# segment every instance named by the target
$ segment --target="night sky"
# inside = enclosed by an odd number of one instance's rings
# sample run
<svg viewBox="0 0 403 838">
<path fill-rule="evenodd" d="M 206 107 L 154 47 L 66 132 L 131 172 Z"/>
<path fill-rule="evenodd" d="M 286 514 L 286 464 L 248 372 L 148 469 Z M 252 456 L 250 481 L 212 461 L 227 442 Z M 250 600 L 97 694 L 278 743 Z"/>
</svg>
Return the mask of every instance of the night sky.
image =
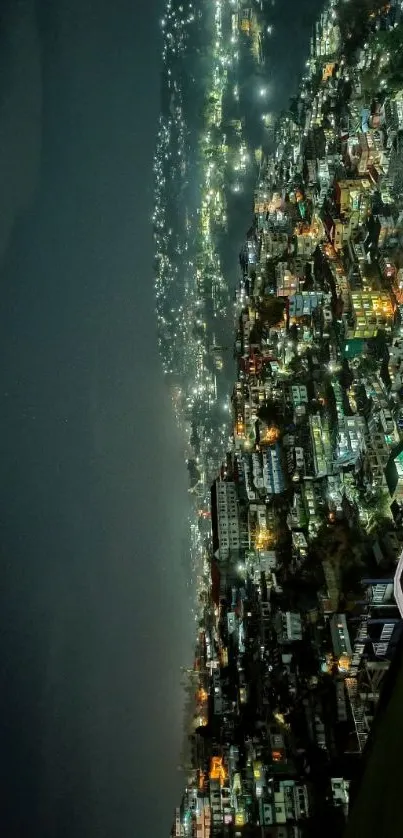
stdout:
<svg viewBox="0 0 403 838">
<path fill-rule="evenodd" d="M 0 7 L 0 424 L 0 766 L 0 833 L 8 838 L 32 836 L 43 838 L 166 838 L 183 780 L 177 769 L 181 724 L 180 665 L 188 661 L 192 637 L 182 556 L 187 497 L 180 443 L 164 389 L 156 345 L 152 267 L 152 158 L 159 102 L 159 3 L 141 0 L 2 0 Z M 285 15 L 279 22 L 278 57 L 284 47 Z M 306 36 L 293 18 L 294 38 Z M 287 79 L 283 63 L 277 72 Z"/>
<path fill-rule="evenodd" d="M 158 8 L 143 0 L 53 0 L 40 4 L 2 0 L 0 7 L 0 239 L 1 243 L 0 368 L 1 427 L 0 444 L 0 755 L 1 773 L 0 834 L 8 838 L 29 836 L 79 838 L 166 838 L 183 780 L 178 772 L 181 714 L 180 666 L 188 661 L 191 637 L 181 553 L 187 498 L 184 466 L 157 355 L 154 317 L 151 226 L 152 198 L 152 156 L 159 100 Z"/>
</svg>

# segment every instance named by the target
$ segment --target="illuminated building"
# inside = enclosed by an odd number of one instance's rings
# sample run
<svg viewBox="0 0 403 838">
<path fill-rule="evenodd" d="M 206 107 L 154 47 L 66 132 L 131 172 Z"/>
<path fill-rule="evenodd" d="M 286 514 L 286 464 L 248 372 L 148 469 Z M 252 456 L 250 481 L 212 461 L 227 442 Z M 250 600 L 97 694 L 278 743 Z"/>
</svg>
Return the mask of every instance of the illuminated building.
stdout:
<svg viewBox="0 0 403 838">
<path fill-rule="evenodd" d="M 332 76 L 334 72 L 336 66 L 334 62 L 328 62 L 323 66 L 322 75 L 322 81 L 325 82 L 329 80 Z"/>
<path fill-rule="evenodd" d="M 328 428 L 321 419 L 320 415 L 317 414 L 309 417 L 312 445 L 313 449 L 315 476 L 322 477 L 327 475 L 331 468 L 332 458 L 332 452 Z"/>
<path fill-rule="evenodd" d="M 212 490 L 212 523 L 214 547 L 214 552 L 218 554 L 220 560 L 225 560 L 232 552 L 237 551 L 241 548 L 241 535 L 236 484 L 234 482 L 223 480 L 218 478 L 213 485 Z"/>
<path fill-rule="evenodd" d="M 324 296 L 320 293 L 305 291 L 305 292 L 290 294 L 289 303 L 289 313 L 290 321 L 307 316 L 309 317 L 316 308 L 321 305 Z"/>
<path fill-rule="evenodd" d="M 330 242 L 336 252 L 340 252 L 342 250 L 344 241 L 348 236 L 346 231 L 340 218 L 334 218 L 328 214 L 324 220 L 324 225 Z"/>
<path fill-rule="evenodd" d="M 232 401 L 234 413 L 234 435 L 236 442 L 241 443 L 245 438 L 245 401 L 244 390 L 241 382 L 237 382 L 233 390 Z"/>
<path fill-rule="evenodd" d="M 265 527 L 261 527 L 257 532 L 255 538 L 255 549 L 261 551 L 266 552 L 270 546 L 274 546 L 275 540 L 272 533 Z"/>
<path fill-rule="evenodd" d="M 210 773 L 210 780 L 219 780 L 220 785 L 224 785 L 227 775 L 225 768 L 223 764 L 223 760 L 222 756 L 216 756 L 211 758 Z"/>
<path fill-rule="evenodd" d="M 381 249 L 385 247 L 388 243 L 389 239 L 396 235 L 397 231 L 397 227 L 395 222 L 392 216 L 378 215 L 378 221 L 380 228 L 378 238 L 378 247 Z"/>
<path fill-rule="evenodd" d="M 252 30 L 252 14 L 253 14 L 251 9 L 243 9 L 239 21 L 240 28 L 243 33 L 250 35 Z"/>
<path fill-rule="evenodd" d="M 338 205 L 341 216 L 350 219 L 350 232 L 358 228 L 365 222 L 371 207 L 371 198 L 373 190 L 371 182 L 366 178 L 360 179 L 349 179 L 338 181 L 336 187 L 336 202 Z"/>
<path fill-rule="evenodd" d="M 280 258 L 287 251 L 289 240 L 287 233 L 270 231 L 263 237 L 263 244 L 267 255 L 273 258 Z"/>
<path fill-rule="evenodd" d="M 346 338 L 370 338 L 375 337 L 379 329 L 390 331 L 394 322 L 394 308 L 389 294 L 384 291 L 368 291 L 366 292 L 355 292 L 351 293 L 351 310 L 345 317 L 345 334 Z"/>
<path fill-rule="evenodd" d="M 302 622 L 300 613 L 287 611 L 279 614 L 279 635 L 283 643 L 291 643 L 302 640 Z"/>
<path fill-rule="evenodd" d="M 200 811 L 196 812 L 196 823 L 195 838 L 210 838 L 211 832 L 211 811 L 209 803 L 207 799 L 203 799 L 200 807 Z"/>
<path fill-rule="evenodd" d="M 337 807 L 342 807 L 346 815 L 347 814 L 349 801 L 349 781 L 343 778 L 335 777 L 331 779 L 332 794 L 334 805 Z"/>
<path fill-rule="evenodd" d="M 378 132 L 358 133 L 358 152 L 359 156 L 358 171 L 361 174 L 365 174 L 371 166 L 376 166 L 380 161 L 380 157 L 382 153 L 383 145 L 381 135 L 378 139 Z"/>
<path fill-rule="evenodd" d="M 345 614 L 341 614 L 339 613 L 332 616 L 329 622 L 334 654 L 337 660 L 346 655 L 350 661 L 352 654 L 352 648 Z"/>
<path fill-rule="evenodd" d="M 283 492 L 286 487 L 281 461 L 281 450 L 280 445 L 277 443 L 266 448 L 265 449 L 262 456 L 263 462 L 263 480 L 265 488 L 269 494 L 279 494 Z"/>
<path fill-rule="evenodd" d="M 276 277 L 277 297 L 287 297 L 295 293 L 299 287 L 299 279 L 294 275 L 292 273 L 285 262 L 281 262 L 276 265 Z"/>
<path fill-rule="evenodd" d="M 387 470 L 387 479 L 390 492 L 393 499 L 399 504 L 403 504 L 403 452 L 400 452 L 393 460 Z"/>
<path fill-rule="evenodd" d="M 297 385 L 291 385 L 291 396 L 293 404 L 296 407 L 307 404 L 308 402 L 308 398 L 307 389 L 305 385 Z"/>
</svg>

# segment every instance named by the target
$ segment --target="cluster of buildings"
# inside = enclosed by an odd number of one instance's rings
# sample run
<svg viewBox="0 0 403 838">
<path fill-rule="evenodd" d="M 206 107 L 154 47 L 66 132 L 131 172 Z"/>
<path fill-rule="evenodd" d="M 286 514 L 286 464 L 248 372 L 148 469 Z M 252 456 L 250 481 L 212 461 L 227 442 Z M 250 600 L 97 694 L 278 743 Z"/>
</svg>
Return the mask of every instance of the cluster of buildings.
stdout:
<svg viewBox="0 0 403 838">
<path fill-rule="evenodd" d="M 184 764 L 186 788 L 171 830 L 171 838 L 253 838 L 303 838 L 307 836 L 341 836 L 348 816 L 350 783 L 355 780 L 386 676 L 403 632 L 403 442 L 402 381 L 403 195 L 400 190 L 399 161 L 403 123 L 402 90 L 365 102 L 360 78 L 367 69 L 365 56 L 381 27 L 385 37 L 401 25 L 393 2 L 370 16 L 368 41 L 357 56 L 347 56 L 336 4 L 330 0 L 316 25 L 307 66 L 293 113 L 283 116 L 276 127 L 275 154 L 263 156 L 255 192 L 253 221 L 242 249 L 235 330 L 236 379 L 232 393 L 232 441 L 211 489 L 210 516 L 194 664 L 187 674 L 195 699 Z"/>
</svg>

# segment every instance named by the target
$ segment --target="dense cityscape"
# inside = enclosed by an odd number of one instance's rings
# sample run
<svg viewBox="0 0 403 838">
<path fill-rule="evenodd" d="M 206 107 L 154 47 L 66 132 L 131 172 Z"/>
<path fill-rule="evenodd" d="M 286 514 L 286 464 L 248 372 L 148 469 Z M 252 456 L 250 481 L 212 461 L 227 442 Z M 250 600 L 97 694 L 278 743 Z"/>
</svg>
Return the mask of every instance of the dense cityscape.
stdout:
<svg viewBox="0 0 403 838">
<path fill-rule="evenodd" d="M 183 672 L 185 694 L 184 793 L 174 815 L 171 838 L 230 836 L 236 838 L 371 835 L 371 806 L 361 804 L 377 791 L 365 788 L 364 765 L 377 765 L 377 732 L 387 696 L 403 689 L 396 662 L 401 658 L 403 603 L 401 580 L 403 568 L 403 322 L 403 3 L 369 0 L 327 1 L 306 46 L 307 62 L 297 91 L 279 115 L 268 112 L 271 3 L 217 0 L 209 6 L 168 2 L 161 23 L 163 42 L 162 108 L 156 153 L 154 230 L 158 337 L 164 371 L 183 438 L 189 481 L 192 584 L 195 590 L 195 644 L 193 665 Z M 245 207 L 244 236 L 237 265 L 228 266 L 228 242 L 239 207 Z M 256 99 L 252 108 L 245 98 L 253 80 Z M 377 835 L 402 834 L 384 826 Z"/>
</svg>

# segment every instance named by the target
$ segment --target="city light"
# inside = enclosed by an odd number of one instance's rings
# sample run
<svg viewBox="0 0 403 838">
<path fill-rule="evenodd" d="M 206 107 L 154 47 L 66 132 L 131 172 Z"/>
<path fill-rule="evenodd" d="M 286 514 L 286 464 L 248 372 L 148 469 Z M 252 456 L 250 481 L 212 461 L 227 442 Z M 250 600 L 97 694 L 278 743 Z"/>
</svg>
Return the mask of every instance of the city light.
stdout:
<svg viewBox="0 0 403 838">
<path fill-rule="evenodd" d="M 346 818 L 349 803 L 348 778 L 327 772 L 322 784 L 315 784 L 317 753 L 334 754 L 333 729 L 348 722 L 348 738 L 338 738 L 337 767 L 342 776 L 344 761 L 359 760 L 368 740 L 384 674 L 393 656 L 403 610 L 401 557 L 393 582 L 393 556 L 401 554 L 400 531 L 393 521 L 403 507 L 403 425 L 402 388 L 403 342 L 402 183 L 398 138 L 403 122 L 403 84 L 400 80 L 392 10 L 385 7 L 367 22 L 358 20 L 350 50 L 345 24 L 334 0 L 320 12 L 307 48 L 307 68 L 291 102 L 281 102 L 269 48 L 275 34 L 263 2 L 247 6 L 215 0 L 212 9 L 165 8 L 163 23 L 164 99 L 153 166 L 155 193 L 152 220 L 155 254 L 155 293 L 159 351 L 176 422 L 183 441 L 189 497 L 187 579 L 194 626 L 194 659 L 184 690 L 186 704 L 185 791 L 177 808 L 172 835 L 181 838 L 246 827 L 253 834 L 267 827 L 277 833 L 288 819 L 299 831 L 315 826 L 317 811 Z M 315 715 L 314 723 L 295 726 L 294 706 L 303 706 L 308 689 Z M 191 83 L 193 45 L 200 42 L 204 78 Z M 241 242 L 232 233 L 243 210 L 246 214 Z M 266 720 L 268 724 L 246 726 L 248 718 Z M 302 764 L 304 770 L 294 777 L 288 766 Z M 189 112 L 198 112 L 197 137 Z M 169 427 L 164 403 L 160 422 Z M 294 48 L 289 34 L 286 50 Z"/>
</svg>

